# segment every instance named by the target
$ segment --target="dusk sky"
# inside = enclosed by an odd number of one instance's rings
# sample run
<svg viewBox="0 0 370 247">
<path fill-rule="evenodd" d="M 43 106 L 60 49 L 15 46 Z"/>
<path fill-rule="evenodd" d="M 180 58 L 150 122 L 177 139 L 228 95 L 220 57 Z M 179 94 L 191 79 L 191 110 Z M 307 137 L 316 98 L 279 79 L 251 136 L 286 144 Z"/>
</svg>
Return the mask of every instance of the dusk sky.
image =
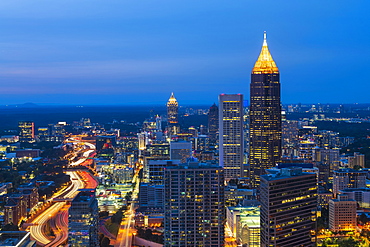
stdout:
<svg viewBox="0 0 370 247">
<path fill-rule="evenodd" d="M 242 93 L 249 100 L 249 87 L 251 70 L 260 52 L 263 40 L 263 31 L 267 31 L 267 38 L 270 51 L 280 71 L 282 91 L 282 103 L 370 103 L 370 33 L 369 0 L 342 1 L 338 0 L 313 0 L 309 1 L 283 0 L 238 0 L 230 1 L 190 0 L 184 1 L 162 0 L 0 0 L 0 81 L 1 85 L 0 104 L 15 104 L 29 102 L 40 104 L 164 104 L 173 91 L 180 104 L 213 104 L 221 93 Z"/>
</svg>

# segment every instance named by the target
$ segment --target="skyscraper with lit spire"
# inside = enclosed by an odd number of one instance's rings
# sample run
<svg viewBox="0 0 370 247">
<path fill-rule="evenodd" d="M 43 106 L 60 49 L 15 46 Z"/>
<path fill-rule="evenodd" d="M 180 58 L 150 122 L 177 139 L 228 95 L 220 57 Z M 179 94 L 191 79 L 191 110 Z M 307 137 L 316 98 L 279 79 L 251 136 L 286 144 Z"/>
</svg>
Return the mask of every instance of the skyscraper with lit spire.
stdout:
<svg viewBox="0 0 370 247">
<path fill-rule="evenodd" d="M 280 88 L 279 71 L 269 51 L 266 38 L 266 33 L 265 31 L 263 44 L 261 52 L 252 70 L 250 89 L 250 148 L 249 152 L 250 174 L 251 183 L 253 187 L 257 187 L 260 183 L 260 176 L 265 174 L 265 170 L 273 166 L 281 160 L 281 111 Z"/>
<path fill-rule="evenodd" d="M 171 93 L 171 95 L 167 103 L 167 109 L 168 127 L 168 131 L 170 135 L 176 134 L 179 132 L 178 117 L 178 103 L 174 95 L 174 93 Z"/>
</svg>

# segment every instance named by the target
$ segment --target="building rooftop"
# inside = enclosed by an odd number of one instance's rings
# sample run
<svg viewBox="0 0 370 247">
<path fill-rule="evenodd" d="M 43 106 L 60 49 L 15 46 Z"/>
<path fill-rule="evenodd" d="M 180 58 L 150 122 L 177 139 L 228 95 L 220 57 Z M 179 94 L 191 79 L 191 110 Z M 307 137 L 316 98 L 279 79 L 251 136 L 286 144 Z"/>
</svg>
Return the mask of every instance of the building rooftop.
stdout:
<svg viewBox="0 0 370 247">
<path fill-rule="evenodd" d="M 278 180 L 300 176 L 309 175 L 315 174 L 316 177 L 316 174 L 314 173 L 306 172 L 302 172 L 302 167 L 287 167 L 289 168 L 275 169 L 268 169 L 265 171 L 269 172 L 271 171 L 272 173 L 260 176 L 262 178 L 268 181 Z"/>
<path fill-rule="evenodd" d="M 189 161 L 189 162 L 176 165 L 172 166 L 167 166 L 166 169 L 208 169 L 221 168 L 217 162 L 216 164 L 210 163 L 202 163 L 195 161 Z"/>
<path fill-rule="evenodd" d="M 370 188 L 346 188 L 348 189 L 343 189 L 339 191 L 342 192 L 352 192 L 357 191 L 366 192 L 370 192 Z"/>
<path fill-rule="evenodd" d="M 238 213 L 236 214 L 240 215 L 240 221 L 242 225 L 242 227 L 246 225 L 249 227 L 259 228 L 260 226 L 260 209 L 259 207 L 249 206 L 247 207 L 228 207 L 229 212 Z"/>
<path fill-rule="evenodd" d="M 333 172 L 338 173 L 361 173 L 366 174 L 367 172 L 368 171 L 358 170 L 357 170 L 349 168 L 345 168 L 343 169 L 336 170 Z"/>
<path fill-rule="evenodd" d="M 25 231 L 7 231 L 3 232 L 0 232 L 0 246 L 3 247 L 28 247 L 35 246 L 35 241 L 30 241 L 30 233 Z"/>
<path fill-rule="evenodd" d="M 95 197 L 95 190 L 93 189 L 78 189 L 79 193 L 73 200 L 73 202 L 88 202 L 93 198 Z"/>
<path fill-rule="evenodd" d="M 277 168 L 281 169 L 282 168 L 297 167 L 308 168 L 313 168 L 313 164 L 311 163 L 279 163 L 277 167 Z"/>
</svg>

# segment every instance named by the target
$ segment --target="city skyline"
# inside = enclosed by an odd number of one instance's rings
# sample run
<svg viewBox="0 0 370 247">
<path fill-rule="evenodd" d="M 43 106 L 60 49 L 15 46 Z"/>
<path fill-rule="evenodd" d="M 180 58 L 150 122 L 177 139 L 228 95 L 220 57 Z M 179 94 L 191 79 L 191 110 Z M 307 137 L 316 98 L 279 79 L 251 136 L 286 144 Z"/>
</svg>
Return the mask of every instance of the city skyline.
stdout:
<svg viewBox="0 0 370 247">
<path fill-rule="evenodd" d="M 213 104 L 221 93 L 241 93 L 248 99 L 249 71 L 257 55 L 263 31 L 267 31 L 274 56 L 284 74 L 282 81 L 282 103 L 367 103 L 367 59 L 370 49 L 367 45 L 370 38 L 366 31 L 370 23 L 366 17 L 367 1 L 357 1 L 350 5 L 336 1 L 300 3 L 268 1 L 243 3 L 201 2 L 174 3 L 169 1 L 162 1 L 158 4 L 145 1 L 141 4 L 128 2 L 101 3 L 95 2 L 73 2 L 53 3 L 42 0 L 30 3 L 23 1 L 1 1 L 0 6 L 0 78 L 2 85 L 1 105 L 31 102 L 38 104 L 92 104 L 96 105 L 123 104 L 164 104 L 170 92 L 174 92 L 180 104 Z"/>
</svg>

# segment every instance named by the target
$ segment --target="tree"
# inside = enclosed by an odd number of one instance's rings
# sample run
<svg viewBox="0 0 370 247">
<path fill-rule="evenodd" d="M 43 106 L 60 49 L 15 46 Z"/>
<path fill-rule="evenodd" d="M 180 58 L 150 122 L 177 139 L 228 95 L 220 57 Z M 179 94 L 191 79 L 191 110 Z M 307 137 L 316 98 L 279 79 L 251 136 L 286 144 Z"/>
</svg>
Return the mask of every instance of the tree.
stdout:
<svg viewBox="0 0 370 247">
<path fill-rule="evenodd" d="M 101 242 L 100 246 L 103 247 L 109 247 L 110 245 L 110 239 L 106 237 L 104 237 Z"/>
<path fill-rule="evenodd" d="M 339 246 L 344 247 L 358 247 L 360 246 L 360 242 L 355 240 L 351 237 L 347 239 L 343 239 L 339 241 L 338 242 Z"/>
<path fill-rule="evenodd" d="M 359 216 L 358 220 L 362 225 L 366 224 L 369 220 L 365 214 L 363 213 Z"/>
<path fill-rule="evenodd" d="M 100 212 L 99 213 L 99 218 L 105 217 L 109 216 L 109 212 L 107 211 L 102 211 Z"/>
<path fill-rule="evenodd" d="M 18 226 L 13 224 L 14 223 L 9 223 L 5 225 L 4 225 L 2 229 L 2 231 L 19 231 L 19 230 Z"/>
</svg>

